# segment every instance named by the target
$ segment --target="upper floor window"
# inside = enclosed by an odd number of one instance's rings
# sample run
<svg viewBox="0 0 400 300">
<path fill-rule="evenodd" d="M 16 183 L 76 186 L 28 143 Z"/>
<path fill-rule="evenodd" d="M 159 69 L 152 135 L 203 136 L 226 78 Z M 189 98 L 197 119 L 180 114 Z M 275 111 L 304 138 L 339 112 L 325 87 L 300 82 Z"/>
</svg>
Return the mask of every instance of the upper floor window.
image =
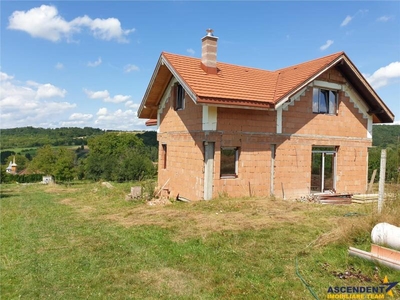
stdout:
<svg viewBox="0 0 400 300">
<path fill-rule="evenodd" d="M 313 113 L 330 114 L 335 114 L 337 113 L 338 101 L 338 94 L 336 91 L 328 90 L 329 89 L 314 88 L 313 91 Z"/>
<path fill-rule="evenodd" d="M 180 110 L 184 109 L 185 89 L 184 91 L 183 87 L 179 84 L 176 85 L 175 96 L 175 110 Z"/>
</svg>

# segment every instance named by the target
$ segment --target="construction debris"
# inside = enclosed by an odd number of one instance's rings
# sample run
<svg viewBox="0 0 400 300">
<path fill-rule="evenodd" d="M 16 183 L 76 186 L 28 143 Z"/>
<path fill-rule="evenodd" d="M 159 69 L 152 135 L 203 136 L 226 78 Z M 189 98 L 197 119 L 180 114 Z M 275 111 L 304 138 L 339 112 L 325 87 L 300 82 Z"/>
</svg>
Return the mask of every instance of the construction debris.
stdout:
<svg viewBox="0 0 400 300">
<path fill-rule="evenodd" d="M 357 194 L 352 196 L 352 203 L 364 204 L 367 203 L 373 203 L 378 201 L 378 194 Z"/>
<path fill-rule="evenodd" d="M 181 196 L 178 194 L 176 198 L 177 201 L 186 202 L 190 202 L 190 200 L 186 198 Z"/>
<path fill-rule="evenodd" d="M 354 279 L 358 279 L 362 282 L 371 282 L 371 278 L 361 273 L 361 270 L 357 270 L 353 267 L 351 266 L 348 270 L 341 272 L 333 271 L 332 274 L 336 277 L 340 278 L 341 279 L 350 279 L 350 278 Z"/>
<path fill-rule="evenodd" d="M 110 189 L 114 187 L 108 182 L 102 182 L 101 185 L 106 187 Z"/>
<path fill-rule="evenodd" d="M 328 193 L 318 193 L 312 194 L 302 197 L 296 201 L 303 202 L 307 202 L 325 204 L 350 204 L 352 203 L 351 198 L 352 194 L 344 193 L 341 194 L 337 193 L 332 192 Z"/>
<path fill-rule="evenodd" d="M 149 201 L 145 202 L 148 204 L 146 205 L 152 206 L 163 205 L 161 206 L 168 205 L 172 204 L 170 200 L 168 199 L 159 198 L 157 199 L 153 199 Z"/>
<path fill-rule="evenodd" d="M 128 201 L 133 200 L 137 200 L 142 198 L 142 187 L 140 186 L 134 186 L 136 187 L 131 187 L 131 193 L 126 196 L 126 200 Z"/>
</svg>

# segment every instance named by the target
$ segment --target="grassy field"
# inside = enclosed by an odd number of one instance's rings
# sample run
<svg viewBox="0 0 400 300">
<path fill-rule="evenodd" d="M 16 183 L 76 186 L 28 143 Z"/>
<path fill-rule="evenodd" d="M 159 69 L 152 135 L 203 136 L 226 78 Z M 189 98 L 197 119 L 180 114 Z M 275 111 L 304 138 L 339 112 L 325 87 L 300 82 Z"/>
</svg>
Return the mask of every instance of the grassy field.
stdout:
<svg viewBox="0 0 400 300">
<path fill-rule="evenodd" d="M 393 194 L 383 214 L 378 216 L 372 205 L 354 205 L 332 206 L 267 199 L 223 199 L 186 203 L 177 202 L 163 206 L 150 206 L 142 202 L 127 202 L 124 197 L 130 190 L 130 184 L 115 184 L 111 190 L 97 183 L 66 186 L 18 185 L 1 185 L 1 272 L 0 276 L 1 299 L 286 299 L 326 299 L 329 286 L 378 286 L 386 275 L 390 281 L 400 281 L 399 272 L 347 255 L 348 246 L 369 250 L 371 229 L 378 221 L 386 221 L 400 226 L 400 195 Z M 386 299 L 400 299 L 400 288 L 398 284 L 392 297 Z M 345 279 L 339 278 L 338 273 L 354 274 Z"/>
</svg>

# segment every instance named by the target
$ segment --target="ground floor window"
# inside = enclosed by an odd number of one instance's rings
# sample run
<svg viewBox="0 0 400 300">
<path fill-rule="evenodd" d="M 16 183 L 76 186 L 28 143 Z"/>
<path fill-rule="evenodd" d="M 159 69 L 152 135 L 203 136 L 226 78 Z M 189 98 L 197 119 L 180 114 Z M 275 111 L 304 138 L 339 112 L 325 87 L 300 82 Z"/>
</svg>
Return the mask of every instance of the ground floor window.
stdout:
<svg viewBox="0 0 400 300">
<path fill-rule="evenodd" d="M 311 179 L 311 192 L 317 193 L 315 192 L 336 191 L 336 167 L 337 147 L 319 147 L 315 146 L 312 148 Z"/>
<path fill-rule="evenodd" d="M 167 146 L 166 144 L 162 144 L 162 163 L 163 169 L 166 169 L 167 167 Z"/>
<path fill-rule="evenodd" d="M 220 174 L 221 179 L 222 178 L 236 178 L 238 175 L 238 166 L 239 152 L 239 148 L 237 147 L 222 147 L 221 150 Z"/>
</svg>

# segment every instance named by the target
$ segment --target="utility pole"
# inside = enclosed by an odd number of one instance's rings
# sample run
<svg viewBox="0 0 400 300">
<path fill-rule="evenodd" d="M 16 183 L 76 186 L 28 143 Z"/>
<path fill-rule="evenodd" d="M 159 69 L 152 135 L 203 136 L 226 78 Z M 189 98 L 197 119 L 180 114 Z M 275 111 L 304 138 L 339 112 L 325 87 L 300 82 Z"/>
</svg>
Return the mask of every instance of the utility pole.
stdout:
<svg viewBox="0 0 400 300">
<path fill-rule="evenodd" d="M 385 183 L 386 163 L 386 149 L 382 149 L 381 152 L 380 171 L 379 185 L 378 204 L 378 213 L 380 214 L 382 210 L 382 208 L 384 204 L 384 189 Z"/>
</svg>

